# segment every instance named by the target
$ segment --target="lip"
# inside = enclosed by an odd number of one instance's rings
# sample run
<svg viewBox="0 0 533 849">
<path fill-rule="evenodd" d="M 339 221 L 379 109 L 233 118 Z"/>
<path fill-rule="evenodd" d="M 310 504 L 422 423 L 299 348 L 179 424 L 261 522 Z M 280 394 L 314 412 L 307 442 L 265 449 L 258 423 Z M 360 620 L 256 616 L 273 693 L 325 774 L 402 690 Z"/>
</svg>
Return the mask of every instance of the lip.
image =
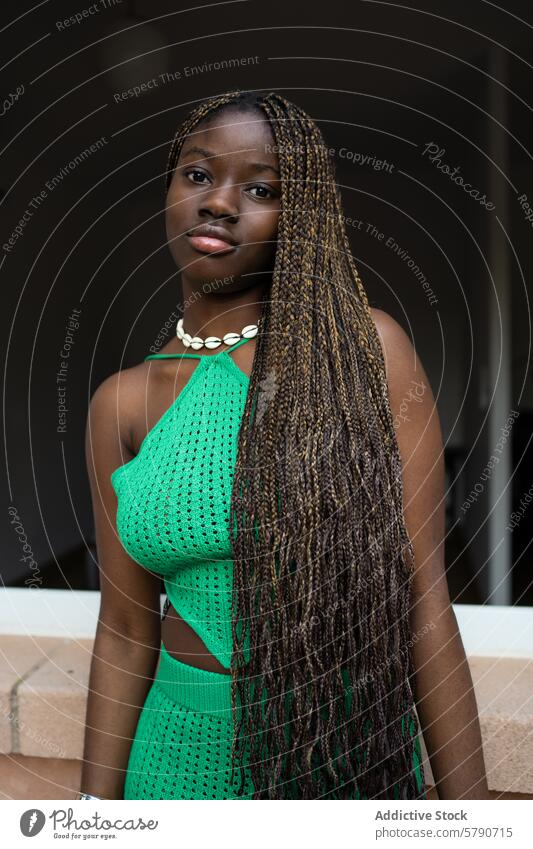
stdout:
<svg viewBox="0 0 533 849">
<path fill-rule="evenodd" d="M 231 235 L 226 230 L 221 227 L 203 225 L 192 229 L 186 234 L 193 248 L 203 253 L 225 253 L 234 250 L 237 244 Z"/>
</svg>

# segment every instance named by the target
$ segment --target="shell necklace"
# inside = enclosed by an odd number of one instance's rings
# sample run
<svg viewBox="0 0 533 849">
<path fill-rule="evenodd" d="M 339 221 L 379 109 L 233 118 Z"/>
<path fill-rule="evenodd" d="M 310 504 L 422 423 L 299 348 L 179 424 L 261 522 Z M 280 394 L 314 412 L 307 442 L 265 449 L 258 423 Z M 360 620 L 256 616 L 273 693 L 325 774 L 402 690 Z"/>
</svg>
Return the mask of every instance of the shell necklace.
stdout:
<svg viewBox="0 0 533 849">
<path fill-rule="evenodd" d="M 215 336 L 208 336 L 205 340 L 197 336 L 192 337 L 183 330 L 183 318 L 180 318 L 177 324 L 176 331 L 177 337 L 182 341 L 185 346 L 198 350 L 204 346 L 209 349 L 214 349 L 218 347 L 223 343 L 229 346 L 233 345 L 242 338 L 251 339 L 257 334 L 259 326 L 261 323 L 261 317 L 256 324 L 251 324 L 244 327 L 240 333 L 233 332 L 229 332 L 224 335 L 222 339 Z"/>
</svg>

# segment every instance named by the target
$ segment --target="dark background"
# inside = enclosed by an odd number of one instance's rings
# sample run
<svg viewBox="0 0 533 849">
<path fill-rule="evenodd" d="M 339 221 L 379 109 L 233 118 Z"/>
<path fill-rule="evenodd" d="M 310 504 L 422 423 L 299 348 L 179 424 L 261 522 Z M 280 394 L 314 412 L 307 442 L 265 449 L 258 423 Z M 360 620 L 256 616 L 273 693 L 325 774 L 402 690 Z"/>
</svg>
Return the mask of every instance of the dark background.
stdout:
<svg viewBox="0 0 533 849">
<path fill-rule="evenodd" d="M 30 12 L 30 4 L 6 3 L 2 8 L 3 99 L 24 85 L 24 93 L 4 110 L 0 178 L 3 246 L 27 209 L 34 211 L 12 249 L 0 251 L 1 261 L 5 516 L 0 539 L 4 585 L 22 585 L 31 573 L 6 509 L 15 507 L 46 587 L 97 588 L 91 501 L 84 454 L 84 435 L 89 397 L 106 376 L 142 360 L 180 299 L 179 277 L 165 242 L 163 175 L 170 142 L 179 123 L 199 100 L 233 88 L 275 90 L 302 106 L 318 122 L 328 146 L 387 160 L 394 168 L 382 171 L 334 156 L 346 216 L 364 222 L 362 228 L 348 226 L 353 253 L 372 305 L 390 312 L 409 332 L 429 376 L 442 423 L 448 473 L 446 561 L 452 601 L 532 604 L 531 506 L 513 533 L 501 534 L 502 510 L 488 483 L 465 516 L 460 508 L 494 450 L 495 436 L 512 409 L 520 412 L 508 442 L 512 462 L 502 490 L 512 494 L 505 515 L 516 508 L 533 481 L 531 450 L 533 388 L 529 364 L 531 279 L 533 230 L 517 200 L 524 192 L 533 206 L 532 111 L 533 14 L 530 3 L 428 2 L 398 6 L 385 2 L 328 2 L 313 9 L 306 3 L 253 2 L 195 3 L 182 12 L 172 2 L 147 2 L 96 4 L 99 11 L 70 26 L 60 23 L 91 3 L 46 2 Z M 66 431 L 58 434 L 57 376 L 69 316 L 74 308 L 81 310 L 68 365 Z M 441 158 L 497 206 L 491 212 L 467 194 L 422 154 L 430 141 L 444 150 Z M 394 240 L 425 276 L 437 300 L 431 303 L 412 267 L 371 233 L 370 225 Z M 257 56 L 254 62 L 186 75 L 185 68 Z M 117 101 L 116 94 L 156 77 L 159 84 L 139 96 Z M 509 575 L 507 598 L 501 596 L 492 566 L 498 557 Z M 63 168 L 63 179 L 34 210 L 30 203 Z M 104 145 L 71 169 L 68 164 L 100 137 Z M 182 78 L 162 83 L 159 74 L 179 72 Z"/>
</svg>

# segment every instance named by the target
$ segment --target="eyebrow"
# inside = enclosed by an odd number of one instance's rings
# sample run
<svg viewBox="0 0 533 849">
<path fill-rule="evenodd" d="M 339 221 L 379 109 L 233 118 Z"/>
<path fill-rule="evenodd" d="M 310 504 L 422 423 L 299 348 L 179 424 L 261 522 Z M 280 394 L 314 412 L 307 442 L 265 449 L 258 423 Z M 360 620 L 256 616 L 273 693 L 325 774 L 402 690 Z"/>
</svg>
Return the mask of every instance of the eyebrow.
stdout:
<svg viewBox="0 0 533 849">
<path fill-rule="evenodd" d="M 180 155 L 184 158 L 190 154 L 198 154 L 205 158 L 211 158 L 217 155 L 216 154 L 206 149 L 194 145 Z M 267 170 L 273 171 L 280 178 L 280 171 L 273 166 L 266 163 L 254 162 L 245 164 L 255 172 L 259 172 Z"/>
</svg>

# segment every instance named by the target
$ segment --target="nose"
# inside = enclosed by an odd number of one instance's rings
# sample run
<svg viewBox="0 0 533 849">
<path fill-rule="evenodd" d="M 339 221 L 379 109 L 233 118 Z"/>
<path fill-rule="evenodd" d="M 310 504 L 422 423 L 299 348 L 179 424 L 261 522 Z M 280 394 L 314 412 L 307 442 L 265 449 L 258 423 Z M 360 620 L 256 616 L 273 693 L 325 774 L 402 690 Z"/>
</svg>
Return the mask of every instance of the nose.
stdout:
<svg viewBox="0 0 533 849">
<path fill-rule="evenodd" d="M 207 216 L 215 218 L 224 218 L 234 222 L 238 221 L 239 215 L 239 206 L 236 200 L 240 193 L 240 187 L 232 184 L 224 186 L 219 186 L 215 187 L 203 194 L 199 200 L 199 212 L 200 216 Z"/>
</svg>

